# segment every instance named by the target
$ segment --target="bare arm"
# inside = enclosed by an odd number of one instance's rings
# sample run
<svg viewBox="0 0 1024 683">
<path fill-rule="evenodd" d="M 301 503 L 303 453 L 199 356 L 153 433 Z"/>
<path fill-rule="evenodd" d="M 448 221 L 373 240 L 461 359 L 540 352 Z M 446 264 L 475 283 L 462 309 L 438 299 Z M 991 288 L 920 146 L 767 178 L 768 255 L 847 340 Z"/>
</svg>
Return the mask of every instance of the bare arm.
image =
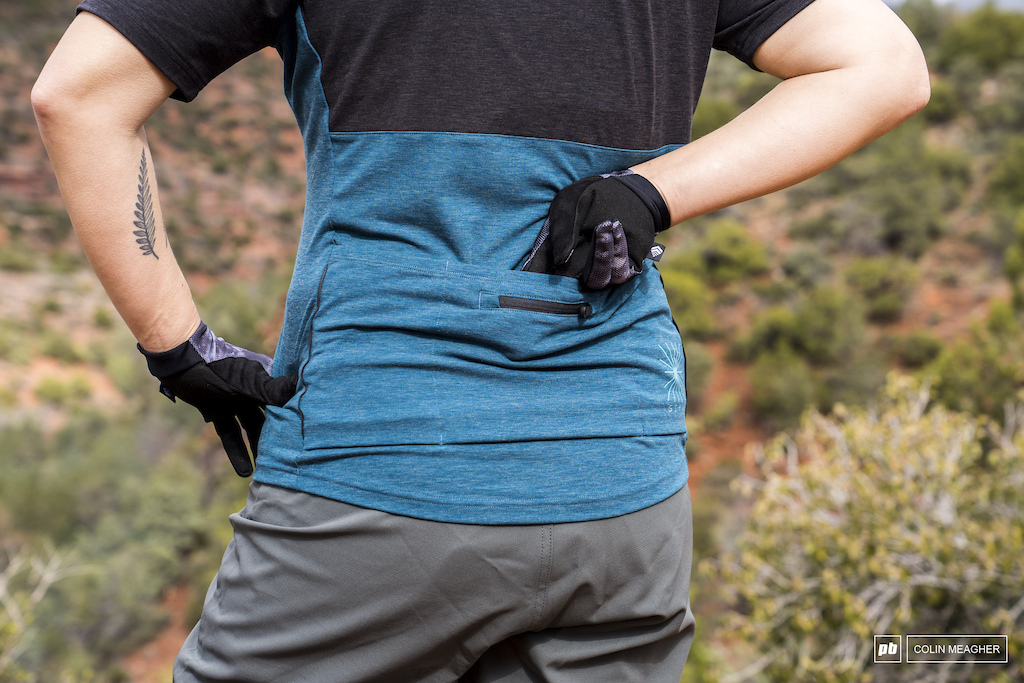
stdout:
<svg viewBox="0 0 1024 683">
<path fill-rule="evenodd" d="M 199 327 L 199 317 L 190 292 L 165 235 L 152 159 L 142 123 L 174 92 L 174 85 L 116 30 L 92 14 L 78 14 L 47 62 L 32 92 L 33 108 L 70 217 L 87 257 L 121 316 L 144 348 L 153 352 L 172 348 L 189 337 Z"/>
<path fill-rule="evenodd" d="M 828 168 L 868 142 L 891 130 L 925 105 L 929 95 L 928 71 L 918 43 L 903 22 L 879 0 L 816 0 L 764 42 L 753 57 L 756 67 L 784 80 L 756 104 L 723 127 L 673 152 L 633 168 L 659 188 L 669 207 L 673 224 L 793 185 Z"/>
</svg>

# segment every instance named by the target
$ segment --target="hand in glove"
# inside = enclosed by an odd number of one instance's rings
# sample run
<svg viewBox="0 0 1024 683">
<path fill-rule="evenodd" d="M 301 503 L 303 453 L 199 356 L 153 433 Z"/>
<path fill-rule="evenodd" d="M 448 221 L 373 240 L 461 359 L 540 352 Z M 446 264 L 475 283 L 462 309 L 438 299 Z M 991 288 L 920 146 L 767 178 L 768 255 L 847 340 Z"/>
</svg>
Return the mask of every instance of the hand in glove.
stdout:
<svg viewBox="0 0 1024 683">
<path fill-rule="evenodd" d="M 214 335 L 203 322 L 198 329 L 187 341 L 165 352 L 148 352 L 139 345 L 139 350 L 146 356 L 150 372 L 161 381 L 160 391 L 173 401 L 176 397 L 196 407 L 207 422 L 213 423 L 232 465 L 239 476 L 251 476 L 253 468 L 249 453 L 242 438 L 240 426 L 245 429 L 254 461 L 256 456 L 259 436 L 265 419 L 263 409 L 267 405 L 282 406 L 295 394 L 297 376 L 271 377 L 272 359 L 267 356 L 237 347 Z"/>
<path fill-rule="evenodd" d="M 667 204 L 656 188 L 646 178 L 627 170 L 605 175 L 587 177 L 568 185 L 557 193 L 550 206 L 548 218 L 523 269 L 534 272 L 545 272 L 577 278 L 583 287 L 594 290 L 625 282 L 641 272 L 643 261 L 651 251 L 656 233 L 671 226 Z"/>
</svg>

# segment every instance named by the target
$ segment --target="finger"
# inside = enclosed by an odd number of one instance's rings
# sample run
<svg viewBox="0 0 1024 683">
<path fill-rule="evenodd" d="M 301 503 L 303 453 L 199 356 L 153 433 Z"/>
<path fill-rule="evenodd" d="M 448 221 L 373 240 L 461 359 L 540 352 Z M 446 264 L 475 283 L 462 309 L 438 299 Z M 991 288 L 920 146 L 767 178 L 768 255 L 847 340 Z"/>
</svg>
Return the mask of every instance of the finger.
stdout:
<svg viewBox="0 0 1024 683">
<path fill-rule="evenodd" d="M 242 427 L 245 431 L 253 457 L 254 462 L 258 455 L 258 443 L 262 427 L 265 420 L 265 416 L 263 410 L 257 406 L 252 406 L 238 412 L 238 418 Z"/>
<path fill-rule="evenodd" d="M 247 448 L 243 440 L 240 427 L 234 416 L 230 415 L 213 420 L 214 427 L 221 440 L 229 460 L 238 475 L 242 477 L 252 476 L 253 469 Z"/>
<path fill-rule="evenodd" d="M 637 273 L 633 268 L 630 261 L 627 241 L 625 233 L 620 223 L 616 222 L 614 233 L 614 244 L 611 256 L 611 275 L 610 279 L 612 284 L 621 284 L 633 278 Z"/>
<path fill-rule="evenodd" d="M 607 221 L 594 228 L 593 251 L 588 272 L 584 280 L 586 285 L 589 289 L 603 289 L 611 283 L 613 260 L 615 253 L 615 226 L 619 224 Z M 618 230 L 621 234 L 621 225 Z"/>
</svg>

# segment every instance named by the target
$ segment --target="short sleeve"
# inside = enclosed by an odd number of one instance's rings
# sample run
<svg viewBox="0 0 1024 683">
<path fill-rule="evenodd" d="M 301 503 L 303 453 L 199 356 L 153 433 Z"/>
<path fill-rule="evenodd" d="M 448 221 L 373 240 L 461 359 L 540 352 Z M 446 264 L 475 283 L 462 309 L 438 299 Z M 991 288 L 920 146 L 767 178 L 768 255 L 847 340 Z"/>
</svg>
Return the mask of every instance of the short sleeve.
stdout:
<svg viewBox="0 0 1024 683">
<path fill-rule="evenodd" d="M 783 25 L 810 4 L 813 0 L 720 0 L 713 47 L 728 52 L 753 67 L 753 56 L 758 47 Z"/>
<path fill-rule="evenodd" d="M 282 21 L 292 15 L 296 0 L 84 0 L 77 9 L 94 14 L 114 27 L 178 87 L 172 98 L 191 101 L 214 77 L 245 57 L 274 43 Z"/>
</svg>

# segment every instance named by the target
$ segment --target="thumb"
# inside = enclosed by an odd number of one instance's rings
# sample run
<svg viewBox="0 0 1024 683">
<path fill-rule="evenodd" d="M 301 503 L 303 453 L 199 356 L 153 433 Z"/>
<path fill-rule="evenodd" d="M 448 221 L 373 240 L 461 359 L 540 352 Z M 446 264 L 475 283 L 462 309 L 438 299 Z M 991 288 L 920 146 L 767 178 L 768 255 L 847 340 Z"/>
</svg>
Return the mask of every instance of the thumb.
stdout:
<svg viewBox="0 0 1024 683">
<path fill-rule="evenodd" d="M 287 376 L 275 377 L 270 378 L 264 385 L 264 390 L 266 398 L 266 405 L 281 406 L 288 402 L 296 393 L 297 383 L 297 374 Z"/>
<path fill-rule="evenodd" d="M 238 357 L 229 357 L 223 359 L 209 362 L 207 366 L 234 390 L 259 404 L 280 406 L 287 402 L 295 392 L 297 376 L 272 377 L 259 362 L 248 358 Z"/>
</svg>

